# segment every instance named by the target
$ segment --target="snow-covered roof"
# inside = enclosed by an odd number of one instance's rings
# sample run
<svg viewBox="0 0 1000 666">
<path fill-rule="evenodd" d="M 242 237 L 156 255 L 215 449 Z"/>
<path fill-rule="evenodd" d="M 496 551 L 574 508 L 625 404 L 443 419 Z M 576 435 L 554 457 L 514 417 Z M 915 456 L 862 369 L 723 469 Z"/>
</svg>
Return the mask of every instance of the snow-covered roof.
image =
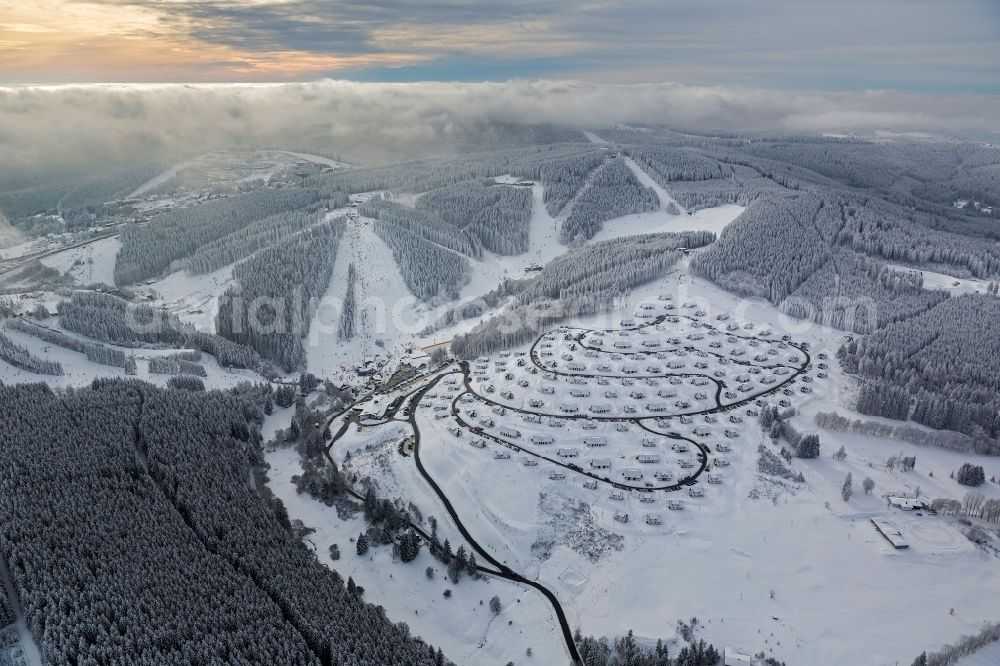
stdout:
<svg viewBox="0 0 1000 666">
<path fill-rule="evenodd" d="M 752 656 L 728 647 L 724 649 L 723 658 L 723 666 L 753 666 L 753 661 Z"/>
</svg>

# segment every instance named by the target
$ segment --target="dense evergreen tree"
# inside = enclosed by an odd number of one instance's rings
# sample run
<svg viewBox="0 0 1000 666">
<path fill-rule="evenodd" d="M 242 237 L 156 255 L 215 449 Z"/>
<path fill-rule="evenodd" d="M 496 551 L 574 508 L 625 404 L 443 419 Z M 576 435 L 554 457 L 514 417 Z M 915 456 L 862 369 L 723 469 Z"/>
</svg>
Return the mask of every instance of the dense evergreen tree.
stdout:
<svg viewBox="0 0 1000 666">
<path fill-rule="evenodd" d="M 630 214 L 656 210 L 660 203 L 654 189 L 642 186 L 632 171 L 623 160 L 617 159 L 608 161 L 597 169 L 586 188 L 574 201 L 569 215 L 564 222 L 560 232 L 562 242 L 567 243 L 581 236 L 586 239 L 592 238 L 601 228 L 604 221 Z"/>
<path fill-rule="evenodd" d="M 379 218 L 374 224 L 374 231 L 390 248 L 404 280 L 412 293 L 418 298 L 426 300 L 439 296 L 451 299 L 457 298 L 459 290 L 469 279 L 469 263 L 468 259 L 429 240 L 388 219 Z"/>
<path fill-rule="evenodd" d="M 254 349 L 262 356 L 274 361 L 287 371 L 299 368 L 303 359 L 302 339 L 307 333 L 314 311 L 314 305 L 325 293 L 329 285 L 338 246 L 344 227 L 343 219 L 338 219 L 308 229 L 274 246 L 260 252 L 235 267 L 232 274 L 236 284 L 221 297 L 217 319 L 217 328 L 219 335 Z"/>
<path fill-rule="evenodd" d="M 485 249 L 503 255 L 516 255 L 528 251 L 532 198 L 530 189 L 499 184 L 492 180 L 478 179 L 459 183 L 434 190 L 423 195 L 416 201 L 417 208 L 433 212 L 447 223 L 463 230 L 478 240 Z"/>
<path fill-rule="evenodd" d="M 34 355 L 26 348 L 15 343 L 6 335 L 0 332 L 0 360 L 23 370 L 42 375 L 63 375 L 62 365 L 57 362 L 40 358 Z"/>
<path fill-rule="evenodd" d="M 259 367 L 259 356 L 247 346 L 238 344 L 214 334 L 198 331 L 164 312 L 145 305 L 131 303 L 110 294 L 77 290 L 70 299 L 59 302 L 60 323 L 66 329 L 97 340 L 130 347 L 137 347 L 147 344 L 190 348 L 212 354 L 220 364 L 226 367 L 255 368 Z"/>
<path fill-rule="evenodd" d="M 266 187 L 184 208 L 178 208 L 163 214 L 147 225 L 126 225 L 120 235 L 121 247 L 118 254 L 114 273 L 116 284 L 125 285 L 156 276 L 168 268 L 172 262 L 192 256 L 202 247 L 214 252 L 210 243 L 239 232 L 251 224 L 269 216 L 305 208 L 322 200 L 322 194 L 318 189 L 288 188 L 279 189 Z"/>
<path fill-rule="evenodd" d="M 683 256 L 677 247 L 695 247 L 711 242 L 714 236 L 706 232 L 690 232 L 678 234 L 655 234 L 628 237 L 596 243 L 569 252 L 553 260 L 535 277 L 517 286 L 513 306 L 476 326 L 469 333 L 456 337 L 451 346 L 452 353 L 460 358 L 470 358 L 525 343 L 553 324 L 571 316 L 609 311 L 614 307 L 615 299 L 632 288 L 662 276 Z"/>
<path fill-rule="evenodd" d="M 55 329 L 46 328 L 19 317 L 7 324 L 9 328 L 31 335 L 51 344 L 85 354 L 88 360 L 99 364 L 123 368 L 130 374 L 135 374 L 135 360 L 124 351 L 74 337 Z"/>
<path fill-rule="evenodd" d="M 279 506 L 246 483 L 259 463 L 259 400 L 266 393 L 245 394 L 162 390 L 136 381 L 98 380 L 93 387 L 59 395 L 42 385 L 0 386 L 0 442 L 7 464 L 0 466 L 0 553 L 7 561 L 29 625 L 47 663 L 166 664 L 232 662 L 316 665 L 334 663 L 357 666 L 431 664 L 404 629 L 387 622 L 382 611 L 348 594 L 341 579 L 321 565 L 279 522 Z M 80 595 L 81 586 L 97 592 Z"/>
<path fill-rule="evenodd" d="M 979 486 L 986 482 L 984 468 L 980 465 L 974 465 L 970 463 L 963 463 L 956 475 L 956 481 L 960 484 L 970 486 Z"/>
<path fill-rule="evenodd" d="M 341 340 L 349 340 L 353 338 L 356 330 L 356 324 L 355 320 L 356 314 L 356 272 L 353 262 L 348 266 L 348 277 L 344 301 L 338 322 L 338 338 Z"/>
<path fill-rule="evenodd" d="M 982 295 L 967 295 L 947 299 L 926 312 L 901 322 L 890 324 L 857 341 L 845 345 L 839 353 L 844 369 L 865 379 L 858 403 L 859 411 L 905 420 L 912 400 L 912 420 L 934 428 L 954 430 L 975 437 L 979 434 L 994 438 L 1000 433 L 1000 336 L 981 335 L 982 331 L 1000 330 L 1000 301 L 993 297 Z"/>
</svg>

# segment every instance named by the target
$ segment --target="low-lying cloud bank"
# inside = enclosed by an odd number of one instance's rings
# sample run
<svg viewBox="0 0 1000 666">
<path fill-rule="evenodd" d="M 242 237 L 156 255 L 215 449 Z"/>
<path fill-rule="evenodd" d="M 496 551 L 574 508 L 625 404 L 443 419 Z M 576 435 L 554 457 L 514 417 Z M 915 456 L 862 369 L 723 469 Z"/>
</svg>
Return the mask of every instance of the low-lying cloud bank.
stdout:
<svg viewBox="0 0 1000 666">
<path fill-rule="evenodd" d="M 840 132 L 884 128 L 899 131 L 930 130 L 986 136 L 1000 131 L 1000 96 L 923 95 L 890 91 L 854 93 L 800 92 L 718 86 L 703 87 L 674 84 L 611 85 L 574 82 L 435 83 L 389 84 L 324 80 L 311 83 L 268 85 L 102 85 L 0 88 L 0 153 L 6 156 L 0 169 L 40 167 L 49 162 L 105 161 L 124 163 L 216 149 L 274 147 L 305 148 L 315 141 L 356 154 L 370 144 L 377 154 L 393 147 L 446 141 L 454 128 L 482 122 L 547 123 L 580 126 L 619 124 L 667 124 L 676 128 L 779 133 Z"/>
</svg>

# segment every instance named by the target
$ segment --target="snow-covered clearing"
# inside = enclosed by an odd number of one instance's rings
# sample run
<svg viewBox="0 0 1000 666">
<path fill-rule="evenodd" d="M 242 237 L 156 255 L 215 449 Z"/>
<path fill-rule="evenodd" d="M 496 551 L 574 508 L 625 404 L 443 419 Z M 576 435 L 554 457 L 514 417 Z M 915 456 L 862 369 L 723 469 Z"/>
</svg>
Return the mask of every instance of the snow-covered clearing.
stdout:
<svg viewBox="0 0 1000 666">
<path fill-rule="evenodd" d="M 610 143 L 606 140 L 591 131 L 584 131 L 583 133 L 588 140 L 592 143 L 600 145 L 610 145 Z"/>
<path fill-rule="evenodd" d="M 203 274 L 190 274 L 183 270 L 176 271 L 160 279 L 134 289 L 139 293 L 150 297 L 149 304 L 156 307 L 162 307 L 182 321 L 193 325 L 196 329 L 208 332 L 215 332 L 219 298 L 233 282 L 232 274 L 235 264 L 231 264 L 211 273 Z"/>
<path fill-rule="evenodd" d="M 373 232 L 371 220 L 362 216 L 349 222 L 337 259 L 324 306 L 317 312 L 306 340 L 307 366 L 317 376 L 343 379 L 348 367 L 358 364 L 367 356 L 382 355 L 398 358 L 408 346 L 421 346 L 449 339 L 457 333 L 471 328 L 479 320 L 467 320 L 456 326 L 421 338 L 420 331 L 444 314 L 455 302 L 434 305 L 420 302 L 410 293 L 394 260 L 390 248 Z M 459 303 L 485 295 L 492 290 L 506 277 L 524 277 L 532 265 L 542 266 L 568 249 L 559 243 L 559 221 L 548 214 L 543 202 L 543 188 L 537 183 L 532 186 L 533 199 L 528 251 L 517 256 L 502 256 L 485 251 L 482 260 L 471 260 L 470 281 L 461 289 Z M 358 333 L 351 341 L 340 341 L 337 336 L 337 323 L 346 287 L 348 265 L 354 262 L 357 275 L 356 299 L 358 311 Z"/>
<path fill-rule="evenodd" d="M 744 208 L 734 203 L 717 207 L 701 209 L 691 214 L 672 215 L 662 210 L 634 214 L 615 219 L 604 223 L 602 228 L 590 242 L 597 242 L 632 235 L 668 232 L 697 231 L 703 230 L 721 234 L 722 230 L 742 213 Z"/>
<path fill-rule="evenodd" d="M 68 274 L 77 284 L 84 285 L 99 283 L 114 286 L 114 270 L 116 257 L 121 243 L 116 235 L 45 257 L 40 260 L 43 265 L 57 270 L 62 274 Z"/>
<path fill-rule="evenodd" d="M 994 559 L 968 541 L 951 518 L 891 510 L 881 495 L 906 493 L 962 499 L 967 489 L 950 479 L 948 474 L 969 459 L 985 466 L 987 477 L 1000 473 L 1000 460 L 848 434 L 821 431 L 822 456 L 814 460 L 795 459 L 790 466 L 805 477 L 802 484 L 756 474 L 758 444 L 777 452 L 751 416 L 724 428 L 737 430 L 726 467 L 716 467 L 721 484 L 698 483 L 705 497 L 671 496 L 685 501 L 685 511 L 669 511 L 661 494 L 649 505 L 631 493 L 615 501 L 605 483 L 588 489 L 575 474 L 551 480 L 552 465 L 525 466 L 523 451 L 498 461 L 492 441 L 484 450 L 470 446 L 471 433 L 459 438 L 447 430 L 452 418 L 435 418 L 434 408 L 448 405 L 454 393 L 437 389 L 418 413 L 424 464 L 451 500 L 473 537 L 503 562 L 554 590 L 573 625 L 590 634 L 614 636 L 632 629 L 644 641 L 673 637 L 675 621 L 697 616 L 705 626 L 698 634 L 717 645 L 739 645 L 795 663 L 905 664 L 923 649 L 933 650 L 995 618 L 995 603 L 983 590 L 1000 587 L 1000 572 Z M 684 264 L 673 275 L 633 292 L 619 313 L 565 323 L 586 328 L 614 328 L 642 303 L 665 293 L 705 311 L 708 322 L 723 311 L 742 326 L 746 322 L 809 343 L 814 365 L 820 352 L 832 357 L 844 333 L 786 317 L 764 301 L 739 299 L 687 273 Z M 846 414 L 853 381 L 841 375 L 832 360 L 828 378 L 813 381 L 808 395 L 795 390 L 789 398 L 802 413 L 792 419 L 798 429 L 813 432 L 815 412 L 836 410 Z M 620 459 L 638 438 L 633 427 L 621 434 L 609 424 L 581 433 L 578 421 L 549 431 L 561 441 L 577 441 L 596 432 L 608 439 L 607 458 Z M 481 405 L 478 413 L 526 434 L 514 441 L 530 450 L 529 434 L 549 427 L 524 422 L 514 411 L 502 416 Z M 871 517 L 883 517 L 899 528 L 912 547 L 898 552 L 871 526 Z M 716 424 L 699 417 L 677 429 L 688 435 L 697 424 L 706 424 L 714 447 L 728 412 Z M 894 455 L 917 456 L 915 471 L 887 470 L 886 459 Z M 555 626 L 536 627 L 532 645 L 561 641 Z M 411 460 L 389 455 L 387 469 L 398 479 Z M 847 503 L 839 495 L 846 472 L 853 474 L 855 494 Z M 876 484 L 872 495 L 865 495 L 860 482 L 869 475 Z M 843 444 L 848 458 L 839 462 L 830 456 Z M 989 484 L 976 490 L 1000 497 L 999 488 Z M 663 525 L 646 524 L 650 512 L 660 515 Z M 622 511 L 631 517 L 625 525 L 614 519 Z M 533 394 L 514 395 L 518 405 Z"/>
<path fill-rule="evenodd" d="M 16 246 L 23 243 L 23 234 L 16 228 L 9 224 L 2 211 L 0 211 L 0 257 L 2 257 L 4 249 Z"/>
<path fill-rule="evenodd" d="M 590 242 L 597 242 L 631 235 L 666 232 L 697 231 L 704 230 L 718 234 L 743 211 L 743 207 L 732 204 L 698 210 L 689 214 L 633 160 L 623 156 L 618 159 L 623 159 L 643 186 L 650 187 L 656 192 L 660 205 L 658 210 L 629 215 L 604 222 L 601 229 Z M 675 215 L 666 211 L 672 205 L 680 212 Z"/>
<path fill-rule="evenodd" d="M 974 654 L 967 657 L 963 658 L 956 662 L 956 666 L 995 666 L 1000 663 L 1000 641 L 996 641 L 989 644 Z"/>
<path fill-rule="evenodd" d="M 908 272 L 913 271 L 919 272 L 923 277 L 923 285 L 925 289 L 938 289 L 947 291 L 954 295 L 973 293 L 986 294 L 989 281 L 976 278 L 960 278 L 946 274 L 899 265 L 890 265 L 890 267 L 900 271 Z"/>
<path fill-rule="evenodd" d="M 354 541 L 366 528 L 362 513 L 340 519 L 335 509 L 296 492 L 290 477 L 300 472 L 298 458 L 293 446 L 268 451 L 270 486 L 288 509 L 290 516 L 317 530 L 306 538 L 315 547 L 319 560 L 365 588 L 365 600 L 384 606 L 391 621 L 406 622 L 413 633 L 443 651 L 458 664 L 503 665 L 521 658 L 529 646 L 541 664 L 559 664 L 566 660 L 561 642 L 548 640 L 559 631 L 546 601 L 533 590 L 502 580 L 488 577 L 477 581 L 464 576 L 457 585 L 449 582 L 444 566 L 423 548 L 415 561 L 404 564 L 393 560 L 391 546 L 374 547 L 363 557 L 357 556 Z M 401 424 L 349 435 L 332 452 L 340 464 L 348 450 L 353 454 L 349 469 L 379 480 L 379 493 L 391 497 L 398 493 L 416 503 L 425 517 L 438 516 L 440 537 L 449 539 L 456 549 L 461 542 L 436 499 L 417 476 L 410 457 L 392 471 L 385 468 L 385 459 L 396 455 L 396 446 L 409 430 Z M 495 618 L 489 610 L 488 600 L 495 595 L 500 597 L 504 610 Z M 338 544 L 342 557 L 335 562 L 329 559 L 329 545 Z M 433 568 L 433 579 L 426 576 L 425 569 Z M 444 596 L 445 590 L 451 590 L 450 599 Z"/>
<path fill-rule="evenodd" d="M 305 342 L 307 368 L 319 376 L 339 379 L 344 377 L 349 368 L 371 355 L 388 355 L 401 356 L 404 348 L 429 319 L 426 306 L 415 299 L 407 288 L 389 247 L 374 233 L 371 219 L 362 217 L 349 222 L 339 249 L 332 278 L 323 303 L 315 315 Z M 343 299 L 346 293 L 348 267 L 353 261 L 357 281 L 355 286 L 357 335 L 349 341 L 340 341 L 337 330 Z"/>
<path fill-rule="evenodd" d="M 96 377 L 129 377 L 122 368 L 99 364 L 88 360 L 85 354 L 60 347 L 19 331 L 4 328 L 2 332 L 17 344 L 26 348 L 34 355 L 47 360 L 57 361 L 61 364 L 64 372 L 62 376 L 39 375 L 11 366 L 0 359 L 0 382 L 13 384 L 38 382 L 43 381 L 54 388 L 87 386 Z M 259 382 L 262 378 L 253 371 L 220 367 L 212 355 L 204 354 L 200 362 L 205 368 L 208 376 L 202 379 L 207 389 L 232 387 L 243 381 Z M 173 349 L 140 349 L 133 349 L 137 364 L 137 378 L 162 386 L 166 385 L 170 375 L 149 373 L 148 360 L 155 356 L 170 356 L 183 350 Z M 56 328 L 55 319 L 50 319 L 43 324 Z M 68 334 L 74 337 L 82 337 L 64 330 Z"/>
</svg>

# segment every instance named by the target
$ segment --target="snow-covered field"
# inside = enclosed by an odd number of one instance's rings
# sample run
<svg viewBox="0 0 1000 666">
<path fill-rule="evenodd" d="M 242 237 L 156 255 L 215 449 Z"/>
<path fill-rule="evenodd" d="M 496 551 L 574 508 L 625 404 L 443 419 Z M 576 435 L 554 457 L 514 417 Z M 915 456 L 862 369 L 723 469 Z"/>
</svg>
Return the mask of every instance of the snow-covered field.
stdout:
<svg viewBox="0 0 1000 666">
<path fill-rule="evenodd" d="M 164 308 L 183 322 L 191 324 L 201 331 L 214 332 L 220 297 L 233 282 L 232 274 L 235 263 L 206 274 L 190 274 L 183 270 L 173 272 L 161 279 L 149 282 L 135 290 L 148 298 L 148 303 L 153 306 Z"/>
<path fill-rule="evenodd" d="M 317 531 L 307 537 L 322 560 L 366 589 L 365 599 L 385 607 L 391 620 L 406 622 L 414 633 L 432 645 L 444 647 L 451 659 L 461 664 L 503 665 L 523 657 L 528 646 L 540 664 L 559 664 L 564 660 L 562 643 L 549 639 L 559 631 L 551 611 L 543 597 L 523 586 L 491 577 L 475 580 L 465 577 L 457 584 L 450 583 L 444 566 L 423 549 L 417 559 L 404 565 L 393 561 L 390 546 L 374 547 L 363 558 L 356 555 L 354 539 L 367 528 L 361 512 L 347 519 L 337 518 L 337 510 L 296 493 L 290 477 L 300 472 L 298 458 L 293 448 L 279 448 L 268 452 L 270 484 L 292 515 Z M 347 469 L 377 480 L 379 495 L 405 497 L 419 507 L 426 519 L 434 515 L 440 520 L 439 535 L 458 547 L 462 540 L 448 523 L 443 509 L 415 472 L 412 464 L 390 467 L 390 461 L 408 429 L 399 425 L 349 434 L 331 452 L 341 466 L 348 451 L 352 457 Z M 501 598 L 504 610 L 494 618 L 487 603 L 495 595 Z M 342 557 L 334 563 L 328 556 L 330 544 L 338 544 Z M 432 579 L 424 573 L 429 566 L 434 570 Z M 443 596 L 446 589 L 451 591 L 450 597 Z"/>
<path fill-rule="evenodd" d="M 725 468 L 716 468 L 721 484 L 698 483 L 705 496 L 692 498 L 684 491 L 644 503 L 642 492 L 627 492 L 624 499 L 612 499 L 613 486 L 584 487 L 585 477 L 571 473 L 553 479 L 551 464 L 525 465 L 526 451 L 543 449 L 550 458 L 560 446 L 594 436 L 607 437 L 606 451 L 571 459 L 584 468 L 600 456 L 615 461 L 642 452 L 634 425 L 624 433 L 608 422 L 588 431 L 575 421 L 560 428 L 523 421 L 514 411 L 496 415 L 489 406 L 458 402 L 461 413 L 473 408 L 497 422 L 487 433 L 514 427 L 521 434 L 509 442 L 525 450 L 502 460 L 494 457 L 505 448 L 490 440 L 483 450 L 470 445 L 475 434 L 454 435 L 447 407 L 462 388 L 438 384 L 418 412 L 424 464 L 458 510 L 462 520 L 478 542 L 522 575 L 537 579 L 556 594 L 574 626 L 590 634 L 614 636 L 632 629 L 644 641 L 673 637 L 675 621 L 696 616 L 704 626 L 698 634 L 718 645 L 737 645 L 794 663 L 907 664 L 921 649 L 931 650 L 973 631 L 996 612 L 990 596 L 981 593 L 1000 584 L 995 560 L 968 541 L 951 519 L 889 509 L 882 495 L 895 494 L 961 498 L 966 490 L 948 477 L 969 455 L 848 434 L 818 431 L 812 421 L 817 410 L 845 412 L 851 382 L 832 367 L 828 379 L 812 381 L 813 393 L 794 391 L 790 401 L 802 413 L 792 419 L 799 430 L 820 432 L 823 456 L 814 460 L 793 460 L 791 467 L 804 476 L 803 484 L 756 474 L 757 445 L 778 449 L 762 436 L 755 417 L 734 425 L 723 418 L 707 427 L 713 446 L 721 428 L 738 430 Z M 844 338 L 838 331 L 789 319 L 766 303 L 742 301 L 682 271 L 632 294 L 631 309 L 663 292 L 696 304 L 709 318 L 727 311 L 731 321 L 748 322 L 811 344 L 810 354 L 832 353 Z M 530 351 L 527 346 L 509 356 L 488 359 L 485 370 L 496 383 L 510 381 L 514 408 L 523 405 L 536 388 L 500 378 Z M 872 516 L 890 519 L 912 546 L 897 552 L 871 525 Z M 626 313 L 566 323 L 573 328 L 614 328 Z M 918 456 L 915 471 L 887 470 L 886 459 L 893 455 Z M 535 627 L 531 645 L 561 642 L 555 626 Z M 397 480 L 413 461 L 390 454 L 383 462 Z M 855 493 L 849 502 L 840 498 L 845 473 L 853 474 Z M 536 447 L 529 437 L 550 432 L 558 441 Z M 987 476 L 1000 473 L 1000 462 L 984 459 Z M 872 495 L 865 495 L 859 484 L 867 476 L 876 483 Z M 664 464 L 681 456 L 659 445 Z M 684 499 L 684 510 L 668 510 L 667 500 Z M 843 462 L 830 457 L 842 444 L 848 455 Z M 434 502 L 415 487 L 396 487 Z M 657 514 L 662 524 L 647 525 L 648 514 Z M 411 626 L 419 633 L 423 624 L 414 617 Z M 614 517 L 628 512 L 628 524 Z M 984 493 L 999 495 L 992 485 Z"/>
<path fill-rule="evenodd" d="M 102 283 L 111 286 L 115 286 L 114 275 L 115 260 L 120 246 L 117 236 L 113 236 L 42 258 L 41 263 L 64 274 L 69 274 L 77 284 L 86 285 L 97 283 Z"/>
</svg>

